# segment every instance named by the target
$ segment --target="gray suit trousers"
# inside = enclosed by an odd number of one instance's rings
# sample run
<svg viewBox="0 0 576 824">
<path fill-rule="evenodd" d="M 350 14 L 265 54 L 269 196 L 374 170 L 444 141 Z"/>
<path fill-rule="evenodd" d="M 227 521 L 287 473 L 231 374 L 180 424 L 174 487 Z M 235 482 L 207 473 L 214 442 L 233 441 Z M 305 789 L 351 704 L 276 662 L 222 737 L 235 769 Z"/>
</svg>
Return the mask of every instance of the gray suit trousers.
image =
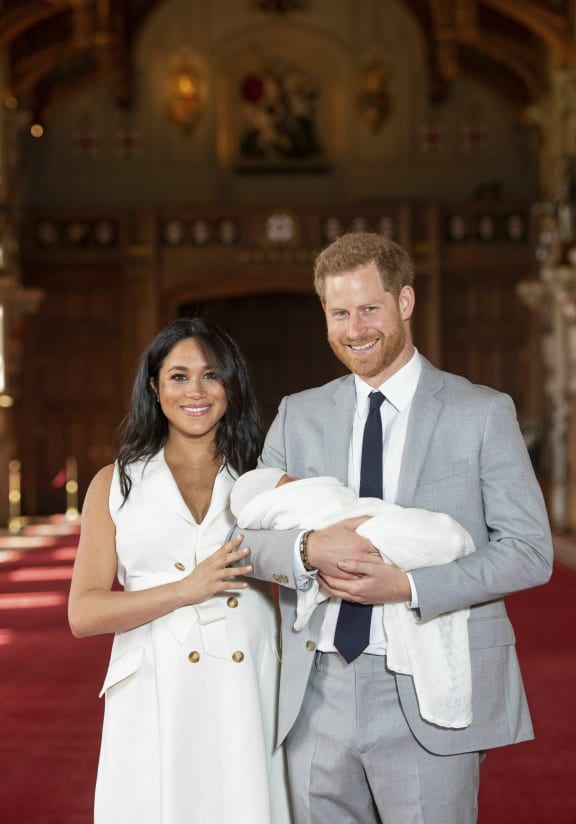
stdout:
<svg viewBox="0 0 576 824">
<path fill-rule="evenodd" d="M 479 753 L 469 753 L 446 756 L 435 755 L 423 748 L 412 734 L 400 706 L 394 675 L 386 669 L 384 657 L 364 654 L 349 665 L 338 653 L 317 653 L 308 685 L 302 710 L 286 741 L 291 792 L 294 806 L 296 824 L 411 824 L 475 824 L 477 816 Z"/>
</svg>

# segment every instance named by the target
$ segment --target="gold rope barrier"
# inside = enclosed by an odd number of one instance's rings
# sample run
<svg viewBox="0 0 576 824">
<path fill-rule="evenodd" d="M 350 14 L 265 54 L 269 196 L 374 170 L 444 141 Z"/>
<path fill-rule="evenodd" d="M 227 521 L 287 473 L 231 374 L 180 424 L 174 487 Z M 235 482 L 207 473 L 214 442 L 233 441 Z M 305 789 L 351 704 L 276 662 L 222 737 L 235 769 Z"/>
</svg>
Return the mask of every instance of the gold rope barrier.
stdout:
<svg viewBox="0 0 576 824">
<path fill-rule="evenodd" d="M 21 513 L 21 464 L 19 460 L 14 459 L 9 462 L 8 469 L 8 528 L 11 533 L 19 532 L 24 523 Z M 78 515 L 78 471 L 76 458 L 71 457 L 66 460 L 65 470 L 66 514 L 67 519 L 74 520 Z"/>
</svg>

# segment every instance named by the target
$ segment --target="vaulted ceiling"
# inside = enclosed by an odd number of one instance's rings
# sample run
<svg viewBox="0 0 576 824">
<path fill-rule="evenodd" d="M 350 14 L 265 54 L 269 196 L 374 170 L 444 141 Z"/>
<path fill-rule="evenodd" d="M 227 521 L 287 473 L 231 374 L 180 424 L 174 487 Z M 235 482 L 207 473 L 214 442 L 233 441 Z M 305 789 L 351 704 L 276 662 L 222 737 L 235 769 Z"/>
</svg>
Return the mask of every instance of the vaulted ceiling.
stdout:
<svg viewBox="0 0 576 824">
<path fill-rule="evenodd" d="M 53 104 L 76 88 L 97 78 L 109 84 L 120 104 L 129 104 L 132 86 L 131 45 L 150 12 L 166 0 L 0 0 L 0 54 L 6 54 L 3 94 L 10 104 L 29 108 L 41 117 L 47 117 Z M 432 81 L 430 92 L 432 98 L 441 98 L 452 79 L 463 73 L 477 74 L 496 85 L 520 106 L 535 100 L 545 91 L 549 67 L 565 65 L 576 57 L 574 34 L 575 0 L 402 0 L 420 23 L 427 42 Z M 291 3 L 277 2 L 277 14 L 284 14 Z"/>
</svg>

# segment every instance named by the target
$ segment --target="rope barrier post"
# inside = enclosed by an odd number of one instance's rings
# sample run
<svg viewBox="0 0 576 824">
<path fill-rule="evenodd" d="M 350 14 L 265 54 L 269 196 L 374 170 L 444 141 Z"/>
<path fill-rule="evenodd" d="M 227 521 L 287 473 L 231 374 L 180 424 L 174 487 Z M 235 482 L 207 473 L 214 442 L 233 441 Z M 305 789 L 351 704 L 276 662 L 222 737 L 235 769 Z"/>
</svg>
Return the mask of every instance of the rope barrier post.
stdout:
<svg viewBox="0 0 576 824">
<path fill-rule="evenodd" d="M 8 528 L 11 533 L 15 533 L 19 532 L 22 526 L 21 509 L 21 464 L 19 460 L 14 459 L 9 462 L 9 490 L 8 494 L 9 506 L 9 511 Z"/>
<path fill-rule="evenodd" d="M 73 521 L 78 515 L 78 493 L 77 470 L 77 461 L 75 457 L 71 457 L 66 460 L 66 482 L 65 486 L 66 492 L 66 517 Z"/>
</svg>

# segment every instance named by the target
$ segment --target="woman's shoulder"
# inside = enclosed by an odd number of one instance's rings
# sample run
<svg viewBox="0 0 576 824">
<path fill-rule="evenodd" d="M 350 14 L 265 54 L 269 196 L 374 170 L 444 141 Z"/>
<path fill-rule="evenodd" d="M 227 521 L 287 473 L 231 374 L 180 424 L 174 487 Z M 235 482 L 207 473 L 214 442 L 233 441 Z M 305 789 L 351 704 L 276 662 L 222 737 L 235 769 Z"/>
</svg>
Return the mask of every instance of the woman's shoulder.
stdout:
<svg viewBox="0 0 576 824">
<path fill-rule="evenodd" d="M 84 508 L 89 507 L 107 507 L 114 474 L 115 464 L 110 464 L 103 467 L 95 474 L 90 483 L 87 490 L 85 499 Z"/>
<path fill-rule="evenodd" d="M 93 477 L 89 487 L 90 488 L 94 487 L 96 489 L 106 488 L 110 489 L 115 469 L 115 464 L 108 464 L 100 469 Z"/>
</svg>

